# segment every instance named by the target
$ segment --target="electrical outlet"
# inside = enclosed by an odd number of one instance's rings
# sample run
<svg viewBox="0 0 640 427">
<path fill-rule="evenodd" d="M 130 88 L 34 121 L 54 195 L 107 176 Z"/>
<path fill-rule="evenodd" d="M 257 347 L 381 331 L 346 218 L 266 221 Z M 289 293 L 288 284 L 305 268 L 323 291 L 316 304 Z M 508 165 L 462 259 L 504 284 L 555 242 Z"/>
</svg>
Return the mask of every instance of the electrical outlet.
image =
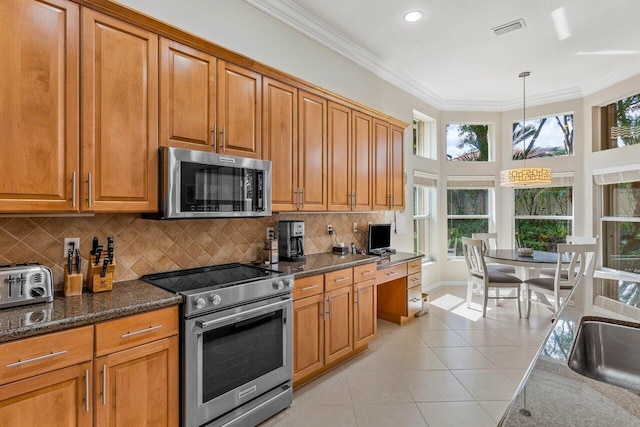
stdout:
<svg viewBox="0 0 640 427">
<path fill-rule="evenodd" d="M 358 224 L 357 222 L 353 222 L 353 232 L 358 232 Z"/>
<path fill-rule="evenodd" d="M 328 224 L 330 225 L 327 225 L 327 233 L 328 235 L 332 235 L 334 230 L 333 229 L 332 225 Z"/>
<path fill-rule="evenodd" d="M 66 258 L 68 255 L 68 250 L 71 249 L 75 252 L 75 249 L 79 249 L 80 238 L 65 238 L 64 241 L 63 253 L 63 257 Z"/>
<path fill-rule="evenodd" d="M 274 240 L 275 238 L 275 236 L 274 227 L 267 227 L 266 230 L 266 239 L 269 240 Z"/>
</svg>

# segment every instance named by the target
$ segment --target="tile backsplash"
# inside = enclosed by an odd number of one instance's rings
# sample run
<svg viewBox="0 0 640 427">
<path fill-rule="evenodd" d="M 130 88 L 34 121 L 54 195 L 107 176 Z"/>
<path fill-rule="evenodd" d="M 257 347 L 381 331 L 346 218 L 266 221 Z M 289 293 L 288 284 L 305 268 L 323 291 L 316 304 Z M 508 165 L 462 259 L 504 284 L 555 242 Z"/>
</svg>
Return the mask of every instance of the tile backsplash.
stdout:
<svg viewBox="0 0 640 427">
<path fill-rule="evenodd" d="M 256 219 L 226 219 L 159 221 L 143 219 L 137 214 L 100 214 L 88 217 L 10 217 L 0 218 L 0 263 L 38 262 L 52 268 L 56 289 L 61 289 L 64 276 L 63 242 L 65 237 L 79 237 L 81 252 L 85 265 L 88 257 L 93 236 L 97 236 L 105 246 L 107 236 L 114 236 L 116 268 L 115 281 L 131 280 L 150 273 L 233 262 L 252 262 L 260 259 L 267 227 L 274 227 L 277 233 L 278 220 L 305 220 L 305 253 L 310 254 L 331 251 L 332 246 L 341 241 L 348 246 L 354 241 L 359 249 L 366 246 L 367 223 L 384 222 L 384 212 L 356 213 L 298 214 L 292 213 L 275 214 L 271 217 Z M 335 231 L 333 236 L 327 236 L 327 224 L 331 224 Z M 359 231 L 353 233 L 353 221 L 358 223 Z"/>
</svg>

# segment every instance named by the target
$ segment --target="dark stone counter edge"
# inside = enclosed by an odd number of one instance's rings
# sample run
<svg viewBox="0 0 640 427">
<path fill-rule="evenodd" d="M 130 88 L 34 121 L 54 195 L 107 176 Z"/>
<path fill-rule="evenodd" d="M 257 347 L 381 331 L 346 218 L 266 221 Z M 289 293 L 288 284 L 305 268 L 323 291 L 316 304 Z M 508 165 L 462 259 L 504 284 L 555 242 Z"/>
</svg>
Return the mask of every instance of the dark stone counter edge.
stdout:
<svg viewBox="0 0 640 427">
<path fill-rule="evenodd" d="M 374 257 L 370 259 L 365 259 L 346 262 L 342 264 L 337 265 L 333 265 L 318 267 L 310 270 L 306 270 L 299 272 L 294 272 L 294 278 L 298 279 L 311 276 L 330 272 L 343 269 L 371 263 L 376 261 Z"/>
</svg>

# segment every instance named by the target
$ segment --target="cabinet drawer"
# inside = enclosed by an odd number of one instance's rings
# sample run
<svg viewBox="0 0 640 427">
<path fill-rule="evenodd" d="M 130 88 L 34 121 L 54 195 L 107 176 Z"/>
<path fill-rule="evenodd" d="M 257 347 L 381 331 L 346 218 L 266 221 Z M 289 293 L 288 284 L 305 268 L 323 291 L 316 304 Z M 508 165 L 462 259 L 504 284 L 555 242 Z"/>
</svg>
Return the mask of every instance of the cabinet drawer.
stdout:
<svg viewBox="0 0 640 427">
<path fill-rule="evenodd" d="M 414 273 L 421 272 L 422 261 L 421 259 L 417 259 L 411 261 L 407 263 L 408 270 L 408 274 L 412 274 Z"/>
<path fill-rule="evenodd" d="M 422 281 L 422 276 L 420 272 L 412 274 L 410 274 L 407 279 L 407 288 L 412 288 L 418 286 L 420 286 Z"/>
<path fill-rule="evenodd" d="M 324 276 L 320 274 L 320 275 L 311 276 L 298 279 L 295 279 L 294 283 L 293 296 L 294 300 L 297 300 L 303 298 L 320 294 L 324 292 Z"/>
<path fill-rule="evenodd" d="M 376 279 L 376 284 L 380 284 L 403 277 L 407 275 L 407 263 L 403 263 L 398 265 L 377 270 Z"/>
<path fill-rule="evenodd" d="M 62 331 L 2 344 L 0 348 L 0 384 L 4 384 L 43 373 L 91 360 L 93 356 L 93 326 L 85 327 Z"/>
<path fill-rule="evenodd" d="M 139 314 L 100 323 L 95 325 L 96 337 L 96 356 L 100 356 L 156 340 L 178 334 L 178 308 L 175 306 L 168 308 Z"/>
<path fill-rule="evenodd" d="M 414 314 L 422 309 L 421 288 L 416 286 L 408 290 L 407 301 L 407 306 L 408 316 L 413 316 Z"/>
<path fill-rule="evenodd" d="M 325 292 L 351 285 L 353 282 L 353 268 L 349 268 L 326 273 L 324 274 L 325 282 Z"/>
<path fill-rule="evenodd" d="M 375 278 L 376 273 L 377 269 L 377 265 L 375 262 L 373 263 L 357 266 L 353 268 L 353 282 L 356 283 L 367 280 Z"/>
</svg>

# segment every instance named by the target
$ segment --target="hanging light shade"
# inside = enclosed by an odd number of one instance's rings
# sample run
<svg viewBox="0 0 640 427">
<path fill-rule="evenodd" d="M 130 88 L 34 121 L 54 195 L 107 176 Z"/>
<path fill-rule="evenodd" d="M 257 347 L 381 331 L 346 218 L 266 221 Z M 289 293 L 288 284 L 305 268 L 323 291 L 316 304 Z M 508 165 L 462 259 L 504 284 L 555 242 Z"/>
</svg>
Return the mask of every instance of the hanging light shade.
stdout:
<svg viewBox="0 0 640 427">
<path fill-rule="evenodd" d="M 501 171 L 500 176 L 500 185 L 507 187 L 523 187 L 551 183 L 551 169 L 546 167 L 526 167 L 526 146 L 525 135 L 526 113 L 526 88 L 525 83 L 526 77 L 530 75 L 530 72 L 521 72 L 518 77 L 523 78 L 523 120 L 522 124 L 523 162 L 523 167 L 505 170 Z"/>
</svg>

